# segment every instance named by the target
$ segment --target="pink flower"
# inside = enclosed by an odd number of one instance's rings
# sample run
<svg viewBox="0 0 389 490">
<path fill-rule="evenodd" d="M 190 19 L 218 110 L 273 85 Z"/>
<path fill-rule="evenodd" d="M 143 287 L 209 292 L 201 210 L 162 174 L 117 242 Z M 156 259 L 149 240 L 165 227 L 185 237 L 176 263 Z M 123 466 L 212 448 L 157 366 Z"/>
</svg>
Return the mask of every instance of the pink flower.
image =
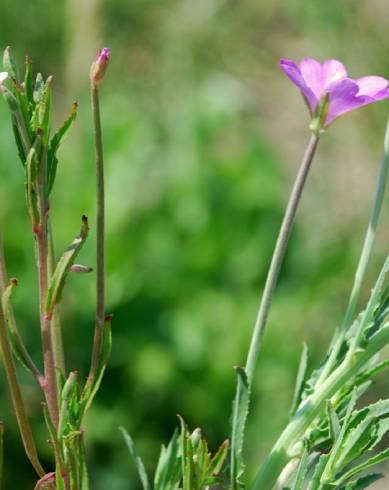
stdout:
<svg viewBox="0 0 389 490">
<path fill-rule="evenodd" d="M 281 68 L 288 77 L 300 90 L 306 102 L 313 117 L 318 117 L 322 104 L 328 102 L 325 108 L 324 119 L 321 124 L 324 128 L 329 126 L 338 116 L 355 109 L 389 97 L 389 81 L 379 76 L 367 76 L 354 80 L 348 77 L 346 69 L 342 63 L 336 60 L 327 60 L 322 64 L 311 58 L 304 58 L 299 64 L 287 59 L 281 59 L 280 64 Z"/>
</svg>

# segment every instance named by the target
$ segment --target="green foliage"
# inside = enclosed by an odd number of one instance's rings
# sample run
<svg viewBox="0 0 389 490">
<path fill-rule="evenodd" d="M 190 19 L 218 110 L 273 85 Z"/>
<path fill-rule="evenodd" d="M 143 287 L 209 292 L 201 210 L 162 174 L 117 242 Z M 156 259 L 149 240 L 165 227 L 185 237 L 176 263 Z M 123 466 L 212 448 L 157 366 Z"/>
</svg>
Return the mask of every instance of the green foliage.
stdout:
<svg viewBox="0 0 389 490">
<path fill-rule="evenodd" d="M 232 489 L 244 488 L 243 478 L 245 467 L 243 455 L 243 449 L 246 421 L 248 416 L 250 400 L 250 388 L 247 379 L 247 375 L 244 368 L 240 367 L 236 367 L 237 379 L 237 392 L 233 401 L 232 418 L 231 445 L 231 459 L 230 484 Z"/>
<path fill-rule="evenodd" d="M 181 488 L 185 490 L 199 490 L 215 488 L 222 483 L 223 479 L 221 474 L 224 470 L 224 466 L 227 456 L 229 446 L 228 441 L 224 442 L 213 456 L 209 452 L 207 441 L 202 437 L 201 430 L 196 428 L 191 434 L 183 420 L 180 416 L 181 430 L 180 436 L 176 430 L 167 447 L 162 446 L 161 451 L 154 478 L 154 490 L 177 490 Z M 132 439 L 125 430 L 120 428 L 130 453 L 135 463 L 143 490 L 149 490 L 150 486 L 144 465 L 136 450 Z"/>
</svg>

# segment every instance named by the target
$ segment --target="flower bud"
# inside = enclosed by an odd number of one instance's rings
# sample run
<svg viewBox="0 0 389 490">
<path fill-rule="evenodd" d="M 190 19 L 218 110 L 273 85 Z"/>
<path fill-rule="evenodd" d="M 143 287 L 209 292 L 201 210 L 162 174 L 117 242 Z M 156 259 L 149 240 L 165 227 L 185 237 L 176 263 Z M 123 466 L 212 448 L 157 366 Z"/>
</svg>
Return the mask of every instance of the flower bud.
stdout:
<svg viewBox="0 0 389 490">
<path fill-rule="evenodd" d="M 110 60 L 111 53 L 109 48 L 101 48 L 95 60 L 91 65 L 90 76 L 91 81 L 95 86 L 102 80 L 104 76 Z"/>
<path fill-rule="evenodd" d="M 73 264 L 70 269 L 71 271 L 72 272 L 77 273 L 81 273 L 81 274 L 85 273 L 89 273 L 93 271 L 93 269 L 92 267 L 80 264 Z"/>
</svg>

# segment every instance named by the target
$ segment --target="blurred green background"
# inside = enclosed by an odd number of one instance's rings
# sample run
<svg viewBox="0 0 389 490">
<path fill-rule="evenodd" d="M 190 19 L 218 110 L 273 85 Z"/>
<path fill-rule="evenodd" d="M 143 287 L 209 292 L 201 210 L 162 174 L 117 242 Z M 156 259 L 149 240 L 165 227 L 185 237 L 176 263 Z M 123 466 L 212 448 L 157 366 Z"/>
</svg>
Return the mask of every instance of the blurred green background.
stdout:
<svg viewBox="0 0 389 490">
<path fill-rule="evenodd" d="M 280 56 L 296 59 L 306 56 L 341 59 L 355 78 L 368 74 L 389 75 L 389 4 L 384 0 L 357 1 L 353 0 L 159 0 L 2 0 L 0 6 L 0 46 L 10 45 L 20 64 L 28 52 L 37 70 L 54 75 L 54 112 L 58 124 L 76 99 L 80 104 L 79 120 L 63 148 L 52 208 L 57 251 L 62 251 L 78 231 L 80 214 L 87 213 L 95 229 L 94 193 L 95 189 L 93 141 L 88 93 L 88 68 L 100 45 L 112 48 L 112 62 L 101 90 L 106 157 L 107 205 L 107 308 L 114 313 L 112 359 L 97 400 L 87 419 L 86 435 L 92 490 L 139 489 L 133 466 L 117 428 L 122 424 L 133 436 L 149 470 L 154 467 L 160 445 L 170 438 L 180 413 L 192 428 L 201 426 L 213 449 L 228 436 L 230 411 L 235 381 L 232 365 L 243 364 L 269 260 L 291 184 L 309 135 L 307 111 L 296 89 L 277 68 Z M 258 368 L 246 448 L 251 475 L 286 421 L 302 342 L 310 343 L 312 367 L 319 362 L 332 331 L 343 315 L 367 221 L 379 162 L 388 106 L 386 102 L 360 110 L 337 122 L 324 137 L 307 186 L 273 306 Z M 22 169 L 16 155 L 7 110 L 5 103 L 0 104 L 0 225 L 4 234 L 9 272 L 21 280 L 15 300 L 17 317 L 27 344 L 39 363 L 40 341 L 37 311 L 38 300 L 32 238 L 25 208 Z M 87 373 L 93 329 L 94 303 L 94 275 L 72 277 L 61 307 L 69 368 Z M 33 489 L 34 475 L 23 454 L 9 400 L 4 372 L 0 371 L 0 418 L 6 422 L 6 489 Z M 50 454 L 41 420 L 40 394 L 24 372 L 20 372 L 25 396 L 46 466 L 50 468 Z M 365 299 L 387 251 L 389 232 L 386 200 L 380 231 L 364 292 Z M 81 262 L 94 265 L 93 235 L 82 253 Z M 382 377 L 370 395 L 374 399 L 388 393 Z"/>
</svg>

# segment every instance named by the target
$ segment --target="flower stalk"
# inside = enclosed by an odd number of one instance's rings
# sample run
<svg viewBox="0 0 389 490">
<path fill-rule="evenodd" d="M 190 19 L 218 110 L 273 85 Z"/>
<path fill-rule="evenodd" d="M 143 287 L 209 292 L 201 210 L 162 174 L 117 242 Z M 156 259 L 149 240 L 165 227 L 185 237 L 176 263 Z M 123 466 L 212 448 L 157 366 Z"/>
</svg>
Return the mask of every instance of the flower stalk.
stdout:
<svg viewBox="0 0 389 490">
<path fill-rule="evenodd" d="M 105 199 L 104 176 L 104 160 L 103 143 L 100 110 L 99 91 L 98 87 L 105 74 L 110 58 L 110 52 L 108 48 L 102 48 L 91 67 L 90 76 L 91 104 L 93 121 L 96 161 L 97 211 L 96 273 L 97 277 L 96 282 L 96 315 L 94 336 L 90 370 L 87 382 L 89 387 L 94 383 L 97 373 L 103 340 L 103 333 L 105 321 Z"/>
<path fill-rule="evenodd" d="M 246 365 L 246 371 L 249 385 L 252 383 L 257 359 L 261 347 L 261 343 L 267 320 L 275 288 L 277 282 L 292 228 L 294 223 L 297 210 L 308 174 L 318 145 L 320 137 L 319 133 L 313 133 L 311 137 L 297 175 L 287 206 L 274 250 L 266 280 L 264 289 L 249 349 Z"/>
</svg>

